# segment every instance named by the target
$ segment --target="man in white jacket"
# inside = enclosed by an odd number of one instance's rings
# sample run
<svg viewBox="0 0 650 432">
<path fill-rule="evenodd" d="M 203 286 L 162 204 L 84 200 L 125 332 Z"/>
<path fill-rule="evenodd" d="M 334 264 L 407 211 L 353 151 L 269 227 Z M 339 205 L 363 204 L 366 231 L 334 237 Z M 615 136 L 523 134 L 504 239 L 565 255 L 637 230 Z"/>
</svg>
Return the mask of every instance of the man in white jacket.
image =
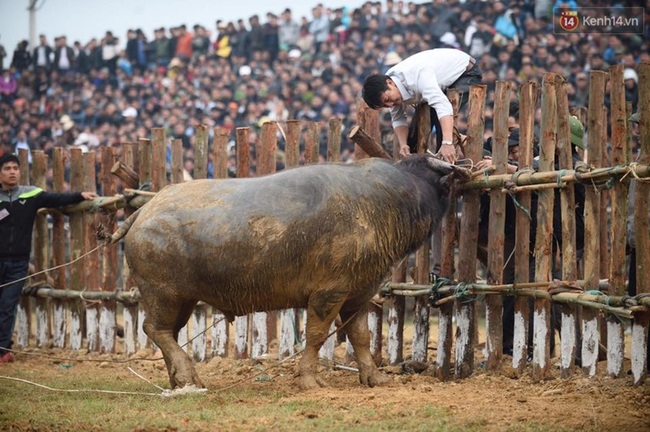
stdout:
<svg viewBox="0 0 650 432">
<path fill-rule="evenodd" d="M 377 74 L 368 76 L 364 82 L 362 93 L 363 98 L 370 108 L 377 109 L 384 107 L 390 108 L 392 124 L 400 145 L 400 154 L 405 155 L 415 152 L 417 124 L 416 119 L 408 126 L 406 111 L 406 105 L 428 104 L 431 109 L 431 122 L 436 130 L 437 141 L 436 150 L 446 162 L 456 163 L 456 153 L 453 143 L 453 107 L 444 92 L 451 87 L 461 91 L 461 109 L 468 99 L 467 93 L 471 85 L 481 84 L 482 74 L 474 58 L 459 50 L 446 48 L 440 48 L 420 52 L 409 57 L 389 69 L 385 75 Z"/>
</svg>

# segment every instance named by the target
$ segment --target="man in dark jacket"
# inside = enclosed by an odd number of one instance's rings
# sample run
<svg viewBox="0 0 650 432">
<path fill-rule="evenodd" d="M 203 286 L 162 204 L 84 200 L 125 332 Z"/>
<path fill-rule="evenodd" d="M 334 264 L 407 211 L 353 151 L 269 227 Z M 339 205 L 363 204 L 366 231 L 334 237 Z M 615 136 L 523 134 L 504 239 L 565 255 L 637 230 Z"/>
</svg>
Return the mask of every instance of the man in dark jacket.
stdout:
<svg viewBox="0 0 650 432">
<path fill-rule="evenodd" d="M 84 200 L 92 200 L 98 196 L 93 192 L 69 193 L 48 193 L 37 187 L 19 185 L 20 179 L 20 169 L 19 160 L 14 154 L 5 154 L 0 159 L 0 322 L 0 363 L 7 363 L 15 360 L 11 349 L 16 310 L 24 283 L 22 279 L 27 276 L 31 250 L 33 225 L 38 209 L 48 207 L 58 207 L 77 203 Z"/>
</svg>

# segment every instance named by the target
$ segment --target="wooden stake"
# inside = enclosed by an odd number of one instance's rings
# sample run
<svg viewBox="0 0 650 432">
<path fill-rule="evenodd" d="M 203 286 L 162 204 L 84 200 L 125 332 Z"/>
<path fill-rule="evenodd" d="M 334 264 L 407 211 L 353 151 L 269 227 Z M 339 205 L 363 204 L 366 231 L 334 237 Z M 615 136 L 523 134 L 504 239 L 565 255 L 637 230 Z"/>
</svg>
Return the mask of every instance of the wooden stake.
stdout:
<svg viewBox="0 0 650 432">
<path fill-rule="evenodd" d="M 594 186 L 585 185 L 585 220 L 584 271 L 587 290 L 597 290 L 600 271 L 600 193 Z M 597 167 L 601 167 L 602 157 L 602 146 L 606 143 L 602 140 L 607 130 L 603 122 L 602 109 L 604 105 L 605 81 L 608 73 L 600 71 L 590 71 L 590 79 L 588 121 L 588 136 L 587 159 L 588 164 Z M 583 372 L 590 376 L 595 376 L 598 357 L 599 333 L 598 328 L 598 316 L 594 311 L 585 309 L 582 314 L 582 331 L 583 335 L 582 352 L 582 362 Z"/>
<path fill-rule="evenodd" d="M 352 128 L 348 136 L 356 144 L 370 157 L 380 157 L 388 159 L 391 159 L 391 156 L 364 131 L 361 127 L 357 125 Z"/>
<path fill-rule="evenodd" d="M 428 299 L 424 298 L 416 298 L 415 302 L 414 319 L 414 331 L 412 349 L 412 361 L 428 362 L 429 322 L 430 317 Z M 415 257 L 414 282 L 420 284 L 429 283 L 431 240 L 424 242 L 416 252 Z M 418 139 L 417 146 L 417 152 L 422 153 L 426 152 L 431 128 L 429 107 L 421 104 L 416 110 L 415 116 L 419 116 L 417 135 Z"/>
<path fill-rule="evenodd" d="M 36 273 L 49 268 L 49 235 L 47 217 L 44 215 L 37 215 L 34 227 L 34 248 L 33 248 L 35 267 Z M 36 322 L 36 343 L 38 347 L 46 347 L 50 340 L 51 334 L 50 322 L 47 318 L 47 312 L 49 308 L 49 302 L 45 299 L 38 299 L 34 302 Z M 41 150 L 34 150 L 32 153 L 33 161 L 32 170 L 33 184 L 43 190 L 47 190 L 46 179 L 48 164 L 48 159 L 46 154 Z M 47 275 L 43 274 L 35 277 L 35 282 L 47 282 Z"/>
<path fill-rule="evenodd" d="M 535 281 L 550 281 L 552 268 L 553 211 L 554 201 L 554 192 L 550 190 L 540 190 L 538 194 L 537 227 L 535 247 Z M 557 113 L 557 103 L 555 87 L 556 74 L 548 73 L 544 75 L 542 87 L 542 115 L 539 171 L 547 171 L 552 169 L 555 157 Z M 534 312 L 533 359 L 533 380 L 538 381 L 544 379 L 550 369 L 550 349 L 549 345 L 551 316 L 550 303 L 546 300 L 536 299 Z"/>
<path fill-rule="evenodd" d="M 560 197 L 562 228 L 562 275 L 564 280 L 574 280 L 578 278 L 577 269 L 575 197 L 574 184 L 560 190 Z M 568 378 L 573 371 L 577 346 L 580 337 L 579 316 L 579 309 L 573 304 L 564 304 L 561 308 L 562 321 L 560 342 L 561 366 L 561 374 L 563 378 Z M 566 80 L 558 75 L 556 79 L 556 92 L 558 117 L 557 150 L 560 169 L 573 169 L 572 145 L 570 139 L 569 115 L 568 98 L 566 88 Z"/>
<path fill-rule="evenodd" d="M 476 276 L 476 264 L 478 233 L 479 205 L 479 191 L 469 191 L 464 194 L 463 211 L 459 239 L 459 247 L 458 278 L 460 282 L 474 283 Z M 470 302 L 455 302 L 455 309 L 457 326 L 456 339 L 455 378 L 460 379 L 470 376 L 473 371 L 474 353 L 474 305 L 470 298 Z M 482 159 L 483 151 L 484 117 L 483 118 L 486 96 L 486 85 L 477 85 L 470 87 L 468 119 L 468 136 L 465 148 L 467 158 L 474 160 Z"/>
<path fill-rule="evenodd" d="M 113 301 L 106 301 L 101 304 L 99 314 L 99 351 L 106 353 L 114 353 L 116 348 L 116 328 L 117 324 L 116 303 Z M 114 244 L 102 248 L 101 273 L 101 279 L 100 290 L 114 292 L 117 288 L 118 260 L 118 245 Z M 115 150 L 113 146 L 101 147 L 101 180 L 102 194 L 109 196 L 114 195 L 117 189 L 115 178 L 111 174 L 111 169 L 115 163 Z M 113 232 L 117 229 L 116 214 L 113 213 L 103 218 L 103 223 L 106 228 L 107 232 Z"/>
<path fill-rule="evenodd" d="M 650 222 L 648 217 L 649 211 L 650 183 L 637 181 L 635 195 L 635 208 L 634 215 L 636 250 L 637 279 L 636 294 L 650 293 L 650 275 L 648 271 L 650 267 Z M 640 148 L 639 163 L 646 164 L 650 163 L 650 63 L 645 61 L 638 64 L 639 86 L 639 104 L 638 111 L 640 115 L 639 128 L 640 135 L 639 140 Z M 639 385 L 645 381 L 647 374 L 647 365 L 650 360 L 647 356 L 647 348 L 650 323 L 650 312 L 636 314 L 632 329 L 632 372 L 635 384 Z"/>
<path fill-rule="evenodd" d="M 628 218 L 628 182 L 615 182 L 613 187 L 610 191 L 611 201 L 611 212 L 610 216 L 611 224 L 610 233 L 611 249 L 608 262 L 610 285 L 608 295 L 621 295 L 625 294 L 626 270 L 627 222 Z M 611 165 L 622 165 L 628 163 L 627 134 L 627 117 L 625 101 L 625 93 L 622 64 L 610 66 L 610 89 L 611 113 L 610 122 L 612 133 L 612 142 Z M 624 371 L 623 366 L 624 338 L 624 326 L 617 317 L 609 315 L 607 319 L 607 373 L 612 377 L 622 377 Z"/>
<path fill-rule="evenodd" d="M 519 284 L 530 282 L 530 261 L 531 257 L 530 242 L 530 220 L 529 215 L 531 211 L 531 192 L 523 189 L 516 197 L 522 209 L 516 212 L 515 258 L 515 266 L 514 283 Z M 535 113 L 537 106 L 539 87 L 537 83 L 529 81 L 522 85 L 521 91 L 520 114 L 519 122 L 520 126 L 520 169 L 532 169 L 534 151 L 533 146 L 534 124 Z M 512 365 L 518 374 L 522 374 L 528 357 L 530 327 L 529 323 L 530 317 L 530 299 L 518 296 L 515 300 L 515 312 L 513 335 L 513 350 Z"/>
</svg>

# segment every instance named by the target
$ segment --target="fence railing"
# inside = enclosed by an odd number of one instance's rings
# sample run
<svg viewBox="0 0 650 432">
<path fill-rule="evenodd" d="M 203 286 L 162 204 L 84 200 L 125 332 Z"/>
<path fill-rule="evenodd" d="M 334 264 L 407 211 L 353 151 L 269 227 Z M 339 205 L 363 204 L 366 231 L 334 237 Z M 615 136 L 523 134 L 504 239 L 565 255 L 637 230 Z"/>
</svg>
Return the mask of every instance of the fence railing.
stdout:
<svg viewBox="0 0 650 432">
<path fill-rule="evenodd" d="M 600 346 L 606 350 L 608 376 L 624 376 L 625 328 L 629 325 L 632 333 L 631 366 L 634 383 L 642 382 L 646 375 L 649 314 L 650 272 L 649 198 L 650 156 L 649 63 L 639 64 L 640 157 L 631 160 L 631 139 L 627 128 L 630 106 L 626 107 L 622 65 L 613 66 L 609 72 L 591 71 L 588 112 L 574 111 L 587 126 L 588 140 L 584 166 L 573 167 L 568 120 L 570 114 L 564 77 L 548 72 L 540 85 L 529 81 L 518 88 L 510 82 L 497 82 L 494 99 L 493 170 L 482 171 L 453 195 L 463 200 L 459 219 L 456 207 L 451 205 L 441 224 L 441 238 L 432 245 L 441 250 L 440 279 L 435 283 L 430 280 L 431 243 L 426 242 L 414 256 L 396 265 L 389 281 L 378 289 L 384 301 L 373 303 L 369 316 L 374 360 L 397 364 L 407 358 L 428 363 L 432 305 L 438 309 L 437 374 L 440 379 L 468 377 L 475 369 L 474 349 L 478 341 L 478 307 L 485 307 L 485 368 L 496 371 L 503 362 L 502 318 L 504 297 L 516 296 L 512 367 L 523 374 L 528 353 L 532 348 L 532 377 L 538 381 L 548 376 L 551 367 L 552 305 L 557 303 L 561 317 L 559 353 L 562 376 L 570 376 L 579 357 L 585 374 L 596 375 Z M 34 296 L 22 296 L 16 329 L 18 347 L 48 346 L 115 353 L 118 323 L 123 326 L 125 355 L 151 345 L 141 327 L 144 312 L 137 306 L 138 294 L 118 253 L 119 245 L 97 247 L 97 227 L 114 232 L 118 218 L 140 206 L 169 182 L 183 182 L 182 141 L 171 140 L 171 164 L 166 164 L 168 140 L 163 129 L 154 128 L 151 138 L 122 144 L 119 158 L 112 147 L 101 148 L 99 154 L 54 148 L 51 164 L 43 151 L 34 151 L 30 173 L 25 151 L 19 154 L 24 179 L 45 188 L 48 166 L 52 167 L 54 191 L 64 191 L 64 173 L 69 169 L 71 191 L 94 190 L 99 183 L 104 198 L 60 212 L 41 213 L 36 220 L 34 240 L 35 271 L 56 268 L 33 278 L 25 289 Z M 220 312 L 200 303 L 178 338 L 199 362 L 215 356 L 258 357 L 272 353 L 281 359 L 294 354 L 304 340 L 304 314 L 298 309 L 235 318 L 233 333 Z M 284 139 L 286 168 L 299 165 L 301 135 L 304 130 L 304 164 L 318 162 L 321 124 L 291 120 L 281 124 L 265 122 L 254 151 L 258 176 L 275 173 L 278 136 Z M 208 160 L 212 159 L 215 179 L 228 177 L 227 133 L 216 127 L 212 147 L 208 143 L 208 128 L 196 126 L 194 178 L 207 178 Z M 465 159 L 482 160 L 486 86 L 472 86 L 469 96 L 467 141 L 462 150 Z M 388 157 L 389 149 L 377 145 L 381 138 L 377 113 L 361 105 L 358 128 L 352 130 L 356 157 Z M 635 179 L 634 218 L 636 227 L 637 297 L 626 296 L 626 238 L 628 213 L 628 183 Z M 508 104 L 514 91 L 519 97 L 520 151 L 519 171 L 506 174 Z M 250 130 L 236 129 L 237 177 L 248 177 L 251 165 Z M 584 252 L 580 260 L 577 252 L 574 189 L 577 184 L 584 186 Z M 341 122 L 334 118 L 328 122 L 327 160 L 335 163 L 340 153 Z M 479 234 L 481 195 L 488 194 L 490 203 L 486 243 Z M 412 341 L 405 353 L 406 297 L 414 297 Z M 553 206 L 560 206 L 562 241 L 558 253 L 553 250 Z M 428 109 L 415 110 L 422 117 L 419 150 L 426 151 L 429 139 Z M 516 204 L 516 229 L 507 231 L 506 201 Z M 538 125 L 540 133 L 538 169 L 533 171 L 533 134 Z M 479 247 L 485 251 L 486 281 L 477 282 Z M 333 334 L 320 352 L 322 356 L 333 359 L 336 338 Z M 504 282 L 504 267 L 514 271 L 510 282 Z M 448 92 L 453 104 L 458 107 L 458 93 Z M 553 281 L 553 270 L 561 270 L 561 281 Z M 605 108 L 606 80 L 611 106 Z M 534 124 L 537 109 L 541 109 L 541 124 Z M 123 274 L 123 286 L 117 287 L 117 274 Z M 608 146 L 608 124 L 612 143 Z M 386 315 L 387 333 L 382 330 Z M 277 339 L 278 349 L 269 346 Z"/>
</svg>

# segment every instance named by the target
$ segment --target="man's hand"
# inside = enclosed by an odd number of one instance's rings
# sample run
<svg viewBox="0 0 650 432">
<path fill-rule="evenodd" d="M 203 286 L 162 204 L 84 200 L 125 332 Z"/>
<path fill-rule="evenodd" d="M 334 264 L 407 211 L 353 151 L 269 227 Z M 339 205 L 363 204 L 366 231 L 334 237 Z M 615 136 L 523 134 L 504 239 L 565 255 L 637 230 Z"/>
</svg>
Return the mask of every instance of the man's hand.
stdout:
<svg viewBox="0 0 650 432">
<path fill-rule="evenodd" d="M 492 158 L 488 156 L 484 156 L 484 158 L 475 165 L 474 168 L 477 172 L 478 171 L 485 169 L 489 169 L 492 165 Z"/>
<path fill-rule="evenodd" d="M 410 149 L 408 145 L 405 144 L 400 146 L 400 155 L 403 157 L 410 155 Z"/>
<path fill-rule="evenodd" d="M 81 192 L 81 194 L 85 201 L 86 200 L 92 200 L 99 197 L 98 196 L 95 192 Z"/>
<path fill-rule="evenodd" d="M 453 164 L 457 161 L 456 150 L 455 146 L 451 145 L 441 145 L 440 147 L 439 154 L 442 158 L 445 161 L 449 163 Z"/>
</svg>

